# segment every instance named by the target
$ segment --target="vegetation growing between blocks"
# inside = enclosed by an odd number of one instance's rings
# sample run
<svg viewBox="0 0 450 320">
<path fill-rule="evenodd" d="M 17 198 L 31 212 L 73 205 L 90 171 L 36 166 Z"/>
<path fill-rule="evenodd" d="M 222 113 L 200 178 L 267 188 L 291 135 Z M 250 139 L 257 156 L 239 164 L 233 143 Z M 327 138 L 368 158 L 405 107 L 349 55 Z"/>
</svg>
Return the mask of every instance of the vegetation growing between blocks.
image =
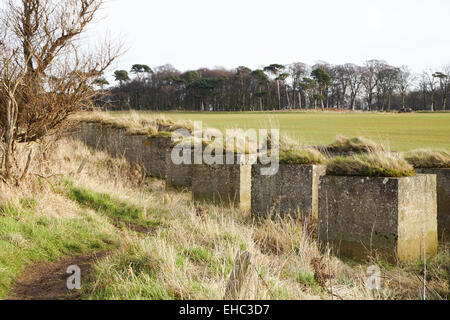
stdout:
<svg viewBox="0 0 450 320">
<path fill-rule="evenodd" d="M 405 159 L 416 168 L 450 168 L 450 152 L 443 150 L 434 150 L 419 149 L 411 151 L 405 154 Z"/>
<path fill-rule="evenodd" d="M 293 148 L 291 149 L 280 150 L 279 160 L 280 158 L 280 164 L 293 165 L 314 165 L 327 163 L 325 157 L 317 150 L 310 148 Z"/>
<path fill-rule="evenodd" d="M 327 166 L 327 175 L 346 176 L 360 176 L 383 177 L 406 177 L 413 176 L 416 174 L 413 167 L 400 156 L 390 153 L 375 152 L 367 154 L 361 154 L 345 157 L 337 157 L 329 159 Z"/>
<path fill-rule="evenodd" d="M 332 154 L 353 153 L 360 153 L 381 152 L 386 150 L 382 145 L 364 137 L 358 137 L 350 138 L 342 135 L 338 135 L 333 143 L 329 145 L 322 148 L 324 152 Z"/>
</svg>

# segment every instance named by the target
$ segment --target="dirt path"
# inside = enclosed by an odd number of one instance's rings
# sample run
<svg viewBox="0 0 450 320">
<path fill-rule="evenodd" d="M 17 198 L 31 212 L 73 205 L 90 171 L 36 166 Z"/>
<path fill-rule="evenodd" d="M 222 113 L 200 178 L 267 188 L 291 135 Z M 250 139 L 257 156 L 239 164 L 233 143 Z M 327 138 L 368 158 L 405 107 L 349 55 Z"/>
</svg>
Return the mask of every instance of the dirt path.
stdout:
<svg viewBox="0 0 450 320">
<path fill-rule="evenodd" d="M 24 272 L 24 276 L 13 285 L 10 296 L 6 297 L 6 300 L 77 300 L 81 298 L 81 294 L 79 290 L 71 291 L 67 289 L 67 280 L 71 275 L 67 273 L 67 267 L 74 265 L 80 266 L 81 272 L 81 280 L 82 286 L 84 280 L 91 270 L 91 265 L 100 259 L 106 256 L 106 252 L 97 253 L 75 256 L 51 263 L 40 263 L 27 267 Z"/>
</svg>

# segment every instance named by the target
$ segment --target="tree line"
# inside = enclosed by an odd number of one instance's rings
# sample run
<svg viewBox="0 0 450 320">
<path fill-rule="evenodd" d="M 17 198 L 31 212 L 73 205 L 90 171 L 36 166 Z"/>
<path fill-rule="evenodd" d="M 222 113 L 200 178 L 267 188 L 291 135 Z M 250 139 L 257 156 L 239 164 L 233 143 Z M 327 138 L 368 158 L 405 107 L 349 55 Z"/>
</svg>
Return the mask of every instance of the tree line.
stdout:
<svg viewBox="0 0 450 320">
<path fill-rule="evenodd" d="M 107 91 L 109 98 L 102 102 L 111 109 L 164 110 L 217 111 L 254 111 L 296 109 L 336 109 L 382 111 L 399 110 L 446 110 L 450 79 L 450 64 L 436 70 L 426 70 L 420 74 L 414 74 L 408 66 L 395 67 L 382 60 L 369 60 L 362 66 L 351 63 L 336 65 L 320 62 L 312 66 L 299 62 L 286 65 L 274 64 L 255 70 L 242 66 L 232 70 L 221 68 L 208 69 L 204 68 L 182 72 L 169 65 L 165 65 L 152 69 L 148 65 L 138 64 L 132 66 L 131 70 L 118 70 L 113 74 L 117 85 L 104 89 L 110 83 L 104 78 L 97 79 L 96 83 L 102 91 Z"/>
</svg>

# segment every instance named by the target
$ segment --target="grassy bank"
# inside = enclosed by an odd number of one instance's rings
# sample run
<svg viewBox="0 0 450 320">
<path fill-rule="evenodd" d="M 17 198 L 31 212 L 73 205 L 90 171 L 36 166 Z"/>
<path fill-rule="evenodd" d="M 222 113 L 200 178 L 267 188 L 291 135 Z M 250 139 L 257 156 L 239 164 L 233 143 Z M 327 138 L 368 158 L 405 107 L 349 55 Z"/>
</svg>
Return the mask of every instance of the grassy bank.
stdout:
<svg viewBox="0 0 450 320">
<path fill-rule="evenodd" d="M 118 245 L 120 239 L 114 227 L 106 222 L 102 217 L 89 210 L 84 210 L 72 205 L 62 198 L 52 196 L 53 206 L 63 205 L 67 208 L 59 213 L 52 212 L 56 207 L 42 208 L 51 199 L 44 197 L 38 197 L 9 202 L 0 206 L 0 298 L 7 294 L 14 280 L 18 278 L 26 267 L 40 261 L 56 261 L 66 256 L 94 252 L 111 249 Z"/>
<path fill-rule="evenodd" d="M 198 206 L 191 201 L 190 193 L 166 191 L 162 180 L 143 178 L 139 168 L 131 166 L 121 159 L 112 159 L 103 153 L 88 149 L 80 143 L 68 140 L 60 143 L 48 155 L 44 170 L 48 175 L 59 174 L 47 179 L 33 177 L 19 190 L 2 186 L 0 220 L 0 297 L 7 295 L 13 283 L 22 276 L 26 266 L 43 261 L 51 261 L 82 252 L 97 252 L 108 250 L 108 255 L 93 265 L 92 273 L 83 281 L 82 298 L 87 299 L 222 299 L 236 255 L 242 249 L 252 253 L 252 265 L 241 299 L 421 299 L 423 266 L 419 262 L 392 266 L 375 258 L 371 263 L 342 260 L 319 248 L 312 228 L 307 222 L 289 219 L 274 221 L 270 220 L 254 221 L 245 212 L 211 205 Z M 448 250 L 441 247 L 441 254 L 428 263 L 428 297 L 438 299 L 448 295 Z M 382 270 L 382 289 L 375 295 L 365 287 L 367 266 L 378 263 Z M 85 158 L 86 162 L 81 174 L 76 173 Z M 331 280 L 323 282 L 323 274 L 331 274 Z"/>
</svg>

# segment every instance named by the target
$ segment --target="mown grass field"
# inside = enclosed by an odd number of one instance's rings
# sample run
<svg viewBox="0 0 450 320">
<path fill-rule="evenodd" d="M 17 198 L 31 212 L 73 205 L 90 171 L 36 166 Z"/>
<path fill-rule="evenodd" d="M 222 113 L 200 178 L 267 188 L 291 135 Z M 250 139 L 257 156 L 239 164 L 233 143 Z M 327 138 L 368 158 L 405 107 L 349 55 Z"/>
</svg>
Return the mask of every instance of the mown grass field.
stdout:
<svg viewBox="0 0 450 320">
<path fill-rule="evenodd" d="M 280 128 L 282 134 L 286 134 L 308 145 L 317 145 L 331 143 L 336 135 L 340 134 L 350 136 L 363 136 L 382 143 L 394 151 L 406 151 L 418 148 L 441 148 L 450 149 L 450 113 L 417 113 L 409 114 L 375 113 L 290 112 L 252 112 L 236 113 L 184 112 L 167 112 L 163 113 L 167 118 L 175 120 L 190 120 L 203 121 L 203 125 L 220 129 L 233 128 L 239 127 L 244 129 L 255 128 Z M 119 112 L 115 115 L 120 116 L 124 112 Z"/>
</svg>

